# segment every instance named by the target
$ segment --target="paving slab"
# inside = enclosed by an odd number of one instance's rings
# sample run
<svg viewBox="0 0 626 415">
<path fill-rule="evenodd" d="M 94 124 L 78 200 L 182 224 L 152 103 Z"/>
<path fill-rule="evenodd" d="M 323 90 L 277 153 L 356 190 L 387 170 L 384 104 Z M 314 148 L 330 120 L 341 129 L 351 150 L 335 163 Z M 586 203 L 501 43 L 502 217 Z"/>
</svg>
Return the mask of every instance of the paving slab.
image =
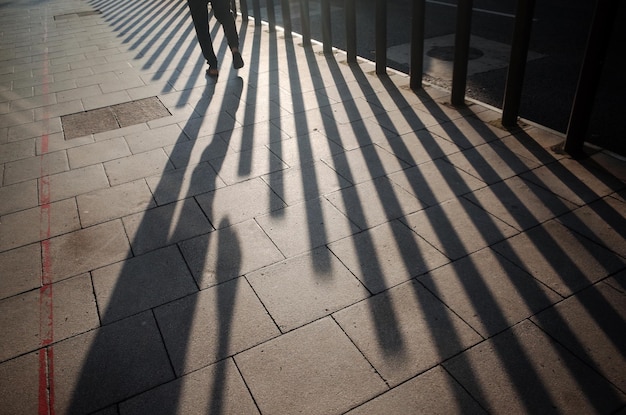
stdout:
<svg viewBox="0 0 626 415">
<path fill-rule="evenodd" d="M 444 368 L 488 411 L 494 413 L 611 413 L 624 405 L 626 397 L 607 381 L 560 345 L 552 340 L 543 332 L 529 321 L 525 321 L 490 340 L 478 345 L 443 364 Z"/>
<path fill-rule="evenodd" d="M 189 140 L 185 139 L 184 134 L 179 137 L 175 144 L 168 145 L 163 148 L 168 155 L 172 164 L 178 169 L 187 168 L 191 168 L 196 165 L 217 158 L 223 157 L 229 150 L 227 143 L 217 136 L 210 136 Z"/>
<path fill-rule="evenodd" d="M 383 143 L 390 139 L 398 136 L 398 134 L 383 127 L 372 118 L 368 118 L 339 128 L 332 129 L 330 126 L 324 134 L 331 140 L 335 142 L 347 151 L 354 150 L 367 145 L 377 143 Z M 325 158 L 330 160 L 330 157 Z"/>
<path fill-rule="evenodd" d="M 425 130 L 420 130 L 416 132 L 412 132 L 399 136 L 393 137 L 383 140 L 377 141 L 378 145 L 396 156 L 411 166 L 413 166 L 459 152 L 462 148 Z"/>
<path fill-rule="evenodd" d="M 84 167 L 48 176 L 44 179 L 39 179 L 39 187 L 44 188 L 42 182 L 46 180 L 46 186 L 50 189 L 49 194 L 45 196 L 52 202 L 65 199 L 93 191 L 109 187 L 109 182 L 103 166 L 100 164 L 90 166 Z"/>
<path fill-rule="evenodd" d="M 64 151 L 59 151 L 6 163 L 4 169 L 4 185 L 12 184 L 62 172 L 69 170 L 67 155 Z"/>
<path fill-rule="evenodd" d="M 27 181 L 5 186 L 0 186 L 0 215 L 3 215 L 38 206 L 39 194 L 39 189 L 37 185 L 37 180 L 32 180 Z"/>
<path fill-rule="evenodd" d="M 625 260 L 603 247 L 574 232 L 553 220 L 493 246 L 495 250 L 560 294 L 565 297 L 590 285 L 625 267 Z"/>
<path fill-rule="evenodd" d="M 70 165 L 72 169 L 91 165 L 129 156 L 131 153 L 125 140 L 121 137 L 117 137 L 111 139 L 83 145 L 73 148 L 69 148 L 67 152 Z"/>
<path fill-rule="evenodd" d="M 173 368 L 178 376 L 197 370 L 262 343 L 280 334 L 278 329 L 244 278 L 238 278 L 207 289 L 195 294 L 159 307 L 154 310 Z"/>
<path fill-rule="evenodd" d="M 626 296 L 608 285 L 599 283 L 532 317 L 532 321 L 569 350 L 588 364 L 593 367 L 622 391 L 626 391 L 626 358 L 622 352 L 626 347 Z"/>
<path fill-rule="evenodd" d="M 435 366 L 441 362 L 481 341 L 481 336 L 452 312 L 441 302 L 415 281 L 410 281 L 337 312 L 333 316 L 357 347 L 387 383 L 393 387 Z"/>
<path fill-rule="evenodd" d="M 132 181 L 146 177 L 161 174 L 166 171 L 174 168 L 162 148 L 154 150 L 103 163 L 111 185 L 115 185 Z"/>
<path fill-rule="evenodd" d="M 392 413 L 396 415 L 412 415 L 418 413 L 441 414 L 487 414 L 460 385 L 446 372 L 438 366 L 398 386 L 357 408 L 346 413 L 346 415 L 362 415 Z"/>
<path fill-rule="evenodd" d="M 510 133 L 485 123 L 472 116 L 470 116 L 428 126 L 428 131 L 438 136 L 450 141 L 460 147 L 467 149 L 497 140 L 506 136 L 510 135 Z"/>
<path fill-rule="evenodd" d="M 333 320 L 329 318 L 324 318 L 278 338 L 237 355 L 235 361 L 246 381 L 254 398 L 262 413 L 285 414 L 302 413 L 313 414 L 339 414 L 387 390 L 385 384 Z"/>
<path fill-rule="evenodd" d="M 256 148 L 258 149 L 249 150 L 238 153 L 229 152 L 223 157 L 210 159 L 209 162 L 218 173 L 221 179 L 227 184 L 233 184 L 265 175 L 273 172 L 282 170 L 289 167 L 283 162 L 267 148 Z"/>
<path fill-rule="evenodd" d="M 369 293 L 346 267 L 331 254 L 325 246 L 304 255 L 287 259 L 279 263 L 248 274 L 246 277 L 257 294 L 282 332 L 286 332 L 323 317 L 363 299 L 368 297 Z"/>
<path fill-rule="evenodd" d="M 3 411 L 8 414 L 24 415 L 37 413 L 39 409 L 39 375 L 40 361 L 39 352 L 35 352 L 4 362 L 0 364 L 0 401 L 2 401 Z"/>
<path fill-rule="evenodd" d="M 183 415 L 198 415 L 210 413 L 239 414 L 260 414 L 239 372 L 231 358 L 191 373 L 133 398 L 120 404 L 120 415 L 142 414 Z"/>
<path fill-rule="evenodd" d="M 54 409 L 56 413 L 87 413 L 102 409 L 173 379 L 174 375 L 162 342 L 158 329 L 151 312 L 147 312 L 72 338 L 54 345 L 54 378 L 55 390 Z"/>
<path fill-rule="evenodd" d="M 387 175 L 391 173 L 400 171 L 410 166 L 409 165 L 383 149 L 375 145 L 369 145 L 367 146 L 337 154 L 328 159 L 323 160 L 328 164 L 347 180 L 355 184 L 370 180 Z"/>
<path fill-rule="evenodd" d="M 36 243 L 0 253 L 0 275 L 3 275 L 0 279 L 0 299 L 6 298 L 37 288 L 41 285 L 42 268 L 41 251 L 40 244 Z"/>
</svg>

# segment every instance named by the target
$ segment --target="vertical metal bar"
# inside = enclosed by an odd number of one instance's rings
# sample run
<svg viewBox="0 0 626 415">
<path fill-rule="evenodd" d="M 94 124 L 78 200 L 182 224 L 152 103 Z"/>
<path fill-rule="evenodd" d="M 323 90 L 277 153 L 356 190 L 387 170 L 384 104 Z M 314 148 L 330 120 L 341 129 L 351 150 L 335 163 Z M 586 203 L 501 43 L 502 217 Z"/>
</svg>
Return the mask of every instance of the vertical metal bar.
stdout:
<svg viewBox="0 0 626 415">
<path fill-rule="evenodd" d="M 291 37 L 292 31 L 291 15 L 290 6 L 290 0 L 281 0 L 282 14 L 283 25 L 285 36 Z"/>
<path fill-rule="evenodd" d="M 321 0 L 321 9 L 322 29 L 323 51 L 326 54 L 332 54 L 332 40 L 331 19 L 330 4 L 330 0 Z"/>
<path fill-rule="evenodd" d="M 457 18 L 454 55 L 453 75 L 451 97 L 451 104 L 457 106 L 461 106 L 465 104 L 465 93 L 470 42 L 473 0 L 459 0 L 457 8 Z"/>
<path fill-rule="evenodd" d="M 301 21 L 303 41 L 303 46 L 307 47 L 311 46 L 311 38 L 310 19 L 310 15 L 309 0 L 300 0 L 300 7 Z"/>
<path fill-rule="evenodd" d="M 355 4 L 356 0 L 345 0 L 345 16 L 346 38 L 347 63 L 357 63 L 357 40 L 356 31 L 357 27 L 356 22 L 356 8 Z"/>
<path fill-rule="evenodd" d="M 584 59 L 572 108 L 564 146 L 564 151 L 577 158 L 584 155 L 583 147 L 591 118 L 595 96 L 599 86 L 603 65 L 609 45 L 618 10 L 619 0 L 597 0 L 589 35 Z"/>
<path fill-rule="evenodd" d="M 266 5 L 268 16 L 269 31 L 271 32 L 275 32 L 276 30 L 276 17 L 274 4 L 274 0 L 266 0 Z"/>
<path fill-rule="evenodd" d="M 376 74 L 386 74 L 387 60 L 387 9 L 386 0 L 376 0 L 376 17 L 375 30 L 376 42 L 375 40 L 376 48 Z"/>
<path fill-rule="evenodd" d="M 410 64 L 410 89 L 417 90 L 422 87 L 424 46 L 425 26 L 425 0 L 413 0 L 412 13 L 411 51 Z"/>
<path fill-rule="evenodd" d="M 248 10 L 247 0 L 240 0 L 240 11 L 242 16 L 242 20 L 246 23 L 249 19 L 249 15 Z"/>
<path fill-rule="evenodd" d="M 255 22 L 255 26 L 260 26 L 262 21 L 261 11 L 260 4 L 260 0 L 252 0 L 253 6 L 253 10 Z"/>
<path fill-rule="evenodd" d="M 518 0 L 518 3 L 509 64 L 503 105 L 502 124 L 504 127 L 511 128 L 517 125 L 517 119 L 519 112 L 526 65 L 531 34 L 531 30 L 535 4 L 535 0 Z"/>
</svg>

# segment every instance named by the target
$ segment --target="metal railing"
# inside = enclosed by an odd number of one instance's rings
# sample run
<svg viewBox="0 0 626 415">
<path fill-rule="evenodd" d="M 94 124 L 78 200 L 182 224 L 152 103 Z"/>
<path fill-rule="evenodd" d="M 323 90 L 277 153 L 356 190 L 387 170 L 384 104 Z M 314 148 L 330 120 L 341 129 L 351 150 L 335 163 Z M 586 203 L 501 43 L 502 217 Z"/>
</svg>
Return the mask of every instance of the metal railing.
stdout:
<svg viewBox="0 0 626 415">
<path fill-rule="evenodd" d="M 619 0 L 596 0 L 596 7 L 592 23 L 585 56 L 571 113 L 565 142 L 561 147 L 574 157 L 583 156 L 583 145 L 590 122 L 594 98 L 598 87 L 598 82 L 618 8 Z M 526 65 L 536 0 L 518 0 L 502 111 L 502 126 L 511 130 L 517 127 Z M 469 57 L 473 0 L 458 0 L 451 96 L 451 104 L 455 106 L 465 106 L 466 85 Z M 426 0 L 412 0 L 412 22 L 410 46 L 410 87 L 415 90 L 422 88 Z M 248 20 L 248 1 L 252 3 L 253 16 L 259 25 L 261 20 L 261 1 L 266 5 L 269 27 L 271 31 L 276 29 L 275 1 L 281 2 L 284 34 L 289 37 L 292 31 L 290 5 L 289 0 L 239 0 L 243 19 Z M 377 74 L 384 75 L 387 70 L 387 0 L 375 0 L 375 61 Z M 354 64 L 357 60 L 357 33 L 356 0 L 344 0 L 345 29 L 347 61 Z M 323 51 L 331 54 L 333 45 L 331 25 L 330 0 L 319 0 L 321 8 Z M 311 26 L 309 0 L 299 0 L 303 47 L 311 46 Z"/>
</svg>

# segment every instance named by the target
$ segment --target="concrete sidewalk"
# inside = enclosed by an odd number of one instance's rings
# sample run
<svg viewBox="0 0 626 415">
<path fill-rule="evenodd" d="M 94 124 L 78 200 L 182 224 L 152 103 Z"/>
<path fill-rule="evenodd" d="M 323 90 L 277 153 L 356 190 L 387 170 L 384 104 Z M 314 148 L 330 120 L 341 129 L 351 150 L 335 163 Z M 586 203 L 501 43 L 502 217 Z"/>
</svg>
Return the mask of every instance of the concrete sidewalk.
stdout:
<svg viewBox="0 0 626 415">
<path fill-rule="evenodd" d="M 235 73 L 219 26 L 211 30 L 222 61 L 219 80 L 207 79 L 185 1 L 80 0 L 0 1 L 0 414 L 228 414 L 601 413 L 626 413 L 626 164 L 601 152 L 581 163 L 549 150 L 563 138 L 533 125 L 512 133 L 495 127 L 499 113 L 476 102 L 459 111 L 446 105 L 447 92 L 428 87 L 416 94 L 408 88 L 409 77 L 394 72 L 379 78 L 370 62 L 348 65 L 342 52 L 326 57 L 320 47 L 302 48 L 301 39 L 238 20 L 246 66 Z"/>
</svg>

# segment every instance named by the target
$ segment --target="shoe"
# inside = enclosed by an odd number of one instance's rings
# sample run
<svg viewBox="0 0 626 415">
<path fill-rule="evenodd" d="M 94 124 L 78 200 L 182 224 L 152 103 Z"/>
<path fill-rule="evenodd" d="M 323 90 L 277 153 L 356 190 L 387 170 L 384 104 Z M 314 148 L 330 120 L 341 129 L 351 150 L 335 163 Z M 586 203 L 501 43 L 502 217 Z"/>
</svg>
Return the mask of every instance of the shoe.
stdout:
<svg viewBox="0 0 626 415">
<path fill-rule="evenodd" d="M 218 69 L 214 67 L 210 66 L 209 67 L 206 71 L 206 75 L 214 78 L 218 77 L 219 73 Z"/>
<path fill-rule="evenodd" d="M 243 60 L 240 52 L 236 51 L 237 52 L 233 52 L 233 66 L 235 69 L 239 69 L 243 67 L 244 66 L 244 62 Z"/>
</svg>

